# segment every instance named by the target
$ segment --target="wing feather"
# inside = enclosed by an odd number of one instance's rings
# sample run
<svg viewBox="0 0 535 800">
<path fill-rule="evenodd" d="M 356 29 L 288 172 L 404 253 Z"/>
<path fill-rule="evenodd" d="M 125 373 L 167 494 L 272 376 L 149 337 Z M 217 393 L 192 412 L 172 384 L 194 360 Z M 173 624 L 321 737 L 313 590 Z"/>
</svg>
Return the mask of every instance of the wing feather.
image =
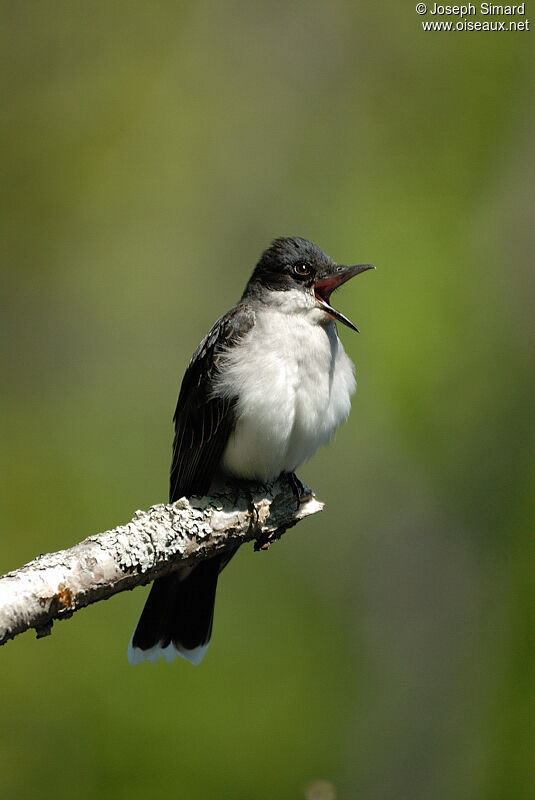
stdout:
<svg viewBox="0 0 535 800">
<path fill-rule="evenodd" d="M 170 480 L 170 501 L 174 503 L 180 496 L 207 493 L 220 461 L 224 449 L 235 422 L 234 413 L 236 398 L 214 395 L 214 387 L 220 366 L 220 356 L 227 347 L 238 344 L 241 338 L 247 334 L 255 324 L 254 310 L 246 303 L 240 303 L 218 320 L 198 347 L 191 360 L 184 376 L 174 416 L 175 432 Z"/>
</svg>

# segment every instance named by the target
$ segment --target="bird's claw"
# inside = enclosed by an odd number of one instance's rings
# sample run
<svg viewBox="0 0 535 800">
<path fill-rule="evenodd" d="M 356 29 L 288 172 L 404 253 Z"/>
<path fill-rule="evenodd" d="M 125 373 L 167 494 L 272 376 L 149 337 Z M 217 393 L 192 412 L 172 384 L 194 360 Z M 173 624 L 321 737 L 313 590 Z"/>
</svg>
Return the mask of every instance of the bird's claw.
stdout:
<svg viewBox="0 0 535 800">
<path fill-rule="evenodd" d="M 287 473 L 288 481 L 297 503 L 297 508 L 307 499 L 311 496 L 311 492 L 309 488 L 305 486 L 293 471 L 289 473 Z"/>
</svg>

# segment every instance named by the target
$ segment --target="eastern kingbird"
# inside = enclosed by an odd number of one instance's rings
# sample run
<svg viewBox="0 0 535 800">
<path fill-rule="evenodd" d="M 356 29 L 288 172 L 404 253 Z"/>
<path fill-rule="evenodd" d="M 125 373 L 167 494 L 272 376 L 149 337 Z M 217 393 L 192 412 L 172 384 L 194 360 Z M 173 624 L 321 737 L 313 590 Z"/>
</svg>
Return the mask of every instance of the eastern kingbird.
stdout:
<svg viewBox="0 0 535 800">
<path fill-rule="evenodd" d="M 373 267 L 369 265 L 340 266 L 316 245 L 302 238 L 277 238 L 261 257 L 238 304 L 218 320 L 195 351 L 183 379 L 174 416 L 175 431 L 170 479 L 170 502 L 185 496 L 210 494 L 231 480 L 268 482 L 295 470 L 329 439 L 350 413 L 350 398 L 355 389 L 354 367 L 337 335 L 336 320 L 357 331 L 356 325 L 329 304 L 331 293 L 350 278 Z M 194 664 L 200 663 L 210 642 L 218 574 L 233 556 L 234 551 L 207 559 L 193 568 L 184 568 L 155 580 L 128 648 L 128 662 L 155 661 L 161 656 L 171 662 L 178 654 Z"/>
</svg>

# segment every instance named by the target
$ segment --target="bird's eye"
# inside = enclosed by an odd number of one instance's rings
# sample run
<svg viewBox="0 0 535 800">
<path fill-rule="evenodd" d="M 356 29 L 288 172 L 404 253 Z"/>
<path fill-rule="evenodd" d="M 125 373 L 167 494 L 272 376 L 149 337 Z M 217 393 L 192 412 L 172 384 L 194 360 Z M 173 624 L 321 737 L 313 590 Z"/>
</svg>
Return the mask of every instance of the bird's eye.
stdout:
<svg viewBox="0 0 535 800">
<path fill-rule="evenodd" d="M 293 271 L 296 276 L 301 277 L 307 277 L 310 273 L 310 267 L 307 263 L 303 262 L 298 262 L 293 265 Z"/>
</svg>

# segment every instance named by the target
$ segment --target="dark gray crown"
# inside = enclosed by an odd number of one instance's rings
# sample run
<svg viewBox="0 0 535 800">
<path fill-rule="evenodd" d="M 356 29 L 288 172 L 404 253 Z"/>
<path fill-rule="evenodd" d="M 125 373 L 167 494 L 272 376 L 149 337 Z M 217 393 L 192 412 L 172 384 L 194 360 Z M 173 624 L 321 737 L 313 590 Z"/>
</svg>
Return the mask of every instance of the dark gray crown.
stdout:
<svg viewBox="0 0 535 800">
<path fill-rule="evenodd" d="M 270 247 L 264 251 L 258 263 L 244 292 L 244 296 L 255 294 L 263 287 L 273 290 L 285 291 L 299 287 L 310 287 L 321 276 L 331 273 L 336 264 L 323 250 L 310 241 L 300 237 L 281 237 L 274 240 Z M 300 264 L 306 264 L 309 268 L 308 274 L 303 276 L 296 275 L 294 267 Z"/>
</svg>

